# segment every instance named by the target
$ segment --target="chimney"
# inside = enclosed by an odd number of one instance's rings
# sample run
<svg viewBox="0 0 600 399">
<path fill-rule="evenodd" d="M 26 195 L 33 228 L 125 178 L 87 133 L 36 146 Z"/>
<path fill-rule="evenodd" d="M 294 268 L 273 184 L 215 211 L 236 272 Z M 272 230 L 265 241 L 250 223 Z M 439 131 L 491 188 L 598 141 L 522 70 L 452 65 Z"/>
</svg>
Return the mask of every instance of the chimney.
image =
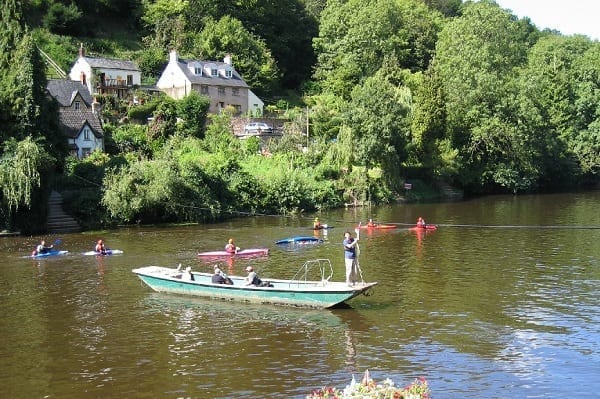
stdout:
<svg viewBox="0 0 600 399">
<path fill-rule="evenodd" d="M 80 43 L 79 52 L 79 57 L 81 58 L 85 57 L 85 51 L 83 45 L 83 43 Z"/>
<path fill-rule="evenodd" d="M 176 63 L 178 62 L 178 58 L 177 51 L 175 50 L 171 50 L 170 53 L 169 58 L 169 62 L 172 63 Z"/>
<path fill-rule="evenodd" d="M 232 65 L 232 61 L 231 56 L 230 54 L 226 54 L 223 60 L 224 63 L 231 66 Z"/>
</svg>

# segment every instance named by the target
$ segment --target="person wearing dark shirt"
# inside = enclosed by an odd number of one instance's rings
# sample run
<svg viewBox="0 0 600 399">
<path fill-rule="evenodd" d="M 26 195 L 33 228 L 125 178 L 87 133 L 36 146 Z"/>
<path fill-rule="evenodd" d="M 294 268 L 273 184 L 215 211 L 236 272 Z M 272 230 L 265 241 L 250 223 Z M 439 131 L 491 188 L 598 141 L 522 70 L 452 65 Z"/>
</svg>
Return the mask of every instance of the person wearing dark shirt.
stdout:
<svg viewBox="0 0 600 399">
<path fill-rule="evenodd" d="M 211 280 L 213 284 L 223 284 L 232 285 L 233 281 L 217 266 L 219 265 L 215 265 L 214 268 L 214 273 L 212 276 Z"/>
</svg>

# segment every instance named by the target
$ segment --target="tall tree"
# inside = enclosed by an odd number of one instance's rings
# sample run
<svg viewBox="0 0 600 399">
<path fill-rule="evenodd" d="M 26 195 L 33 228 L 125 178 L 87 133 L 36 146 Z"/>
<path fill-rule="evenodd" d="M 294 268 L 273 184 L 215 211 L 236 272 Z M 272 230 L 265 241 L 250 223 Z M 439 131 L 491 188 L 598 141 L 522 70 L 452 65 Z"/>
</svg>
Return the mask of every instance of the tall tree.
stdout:
<svg viewBox="0 0 600 399">
<path fill-rule="evenodd" d="M 219 20 L 208 20 L 202 32 L 198 36 L 193 48 L 192 52 L 204 59 L 210 59 L 214 60 L 223 59 L 226 54 L 231 55 L 234 68 L 241 74 L 248 85 L 260 95 L 272 94 L 273 85 L 278 79 L 280 72 L 273 57 L 264 42 L 244 28 L 240 21 L 230 17 L 224 17 Z"/>
<path fill-rule="evenodd" d="M 459 173 L 463 184 L 474 190 L 492 189 L 503 187 L 512 191 L 525 188 L 520 183 L 535 181 L 536 169 L 529 166 L 528 148 L 523 146 L 523 132 L 513 128 L 517 105 L 513 100 L 517 91 L 515 80 L 520 68 L 525 64 L 528 50 L 527 33 L 514 15 L 503 10 L 493 1 L 484 0 L 474 3 L 467 3 L 462 16 L 448 23 L 442 31 L 436 49 L 435 72 L 442 83 L 446 107 L 448 136 L 459 153 L 462 167 Z"/>
<path fill-rule="evenodd" d="M 522 120 L 526 120 L 539 144 L 539 162 L 543 171 L 543 186 L 563 186 L 575 181 L 571 177 L 580 173 L 588 173 L 598 167 L 598 154 L 594 162 L 593 148 L 597 148 L 597 137 L 595 133 L 600 114 L 597 104 L 600 100 L 600 88 L 599 45 L 582 36 L 568 37 L 557 35 L 547 35 L 538 41 L 530 52 L 527 66 L 524 70 L 521 82 L 521 102 L 526 105 Z"/>
<path fill-rule="evenodd" d="M 4 144 L 4 155 L 0 157 L 0 225 L 8 229 L 12 228 L 13 216 L 20 207 L 30 208 L 33 201 L 34 193 L 41 185 L 41 174 L 50 168 L 53 160 L 46 152 L 43 146 L 29 137 L 19 142 L 13 139 Z"/>
<path fill-rule="evenodd" d="M 314 45 L 318 58 L 318 62 L 315 72 L 315 78 L 321 82 L 323 89 L 347 99 L 354 85 L 359 84 L 361 80 L 373 75 L 391 58 L 401 67 L 416 71 L 426 69 L 432 56 L 438 32 L 441 27 L 441 15 L 428 9 L 422 2 L 414 0 L 335 0 L 329 2 L 321 14 L 319 36 L 314 39 Z"/>
<path fill-rule="evenodd" d="M 303 81 L 309 78 L 315 61 L 315 57 L 312 45 L 312 38 L 317 35 L 318 27 L 316 18 L 309 13 L 301 0 L 241 0 L 231 1 L 189 0 L 189 6 L 186 13 L 187 25 L 197 30 L 203 29 L 206 22 L 210 19 L 219 20 L 226 16 L 239 20 L 247 31 L 264 42 L 282 74 L 278 78 L 284 88 L 298 88 Z"/>
<path fill-rule="evenodd" d="M 356 161 L 368 168 L 375 166 L 381 167 L 384 171 L 389 183 L 394 184 L 394 178 L 400 176 L 401 166 L 407 156 L 407 145 L 410 141 L 410 128 L 409 115 L 411 107 L 411 97 L 408 88 L 394 86 L 381 75 L 377 75 L 366 79 L 362 85 L 356 87 L 352 93 L 347 119 L 353 135 Z"/>
<path fill-rule="evenodd" d="M 0 71 L 3 71 L 10 66 L 11 56 L 12 52 L 16 49 L 17 44 L 19 43 L 25 32 L 25 28 L 22 17 L 22 2 L 17 0 L 4 0 L 0 12 L 0 47 L 3 51 L 0 51 Z"/>
</svg>

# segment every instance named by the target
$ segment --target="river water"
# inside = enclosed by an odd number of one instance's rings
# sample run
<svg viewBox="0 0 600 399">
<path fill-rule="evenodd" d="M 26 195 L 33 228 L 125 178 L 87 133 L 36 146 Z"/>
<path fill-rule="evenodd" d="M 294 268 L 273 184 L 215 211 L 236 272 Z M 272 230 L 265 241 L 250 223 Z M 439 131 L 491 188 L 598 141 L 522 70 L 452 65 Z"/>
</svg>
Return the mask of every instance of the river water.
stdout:
<svg viewBox="0 0 600 399">
<path fill-rule="evenodd" d="M 312 235 L 310 215 L 293 218 L 267 217 L 246 218 L 215 225 L 121 228 L 117 230 L 43 237 L 50 242 L 61 238 L 60 247 L 71 251 L 67 256 L 36 260 L 24 258 L 42 237 L 2 237 L 0 241 L 0 390 L 4 398 L 301 398 L 322 385 L 345 387 L 355 375 L 357 381 L 367 369 L 377 383 L 388 377 L 401 386 L 423 375 L 428 381 L 434 398 L 597 398 L 600 392 L 600 192 L 576 194 L 489 197 L 460 202 L 333 210 L 319 216 L 322 222 L 335 226 L 324 235 L 325 243 L 300 247 L 276 247 L 274 240 L 299 235 Z M 270 247 L 270 256 L 221 264 L 230 273 L 242 274 L 245 266 L 252 263 L 262 277 L 290 278 L 307 259 L 331 258 L 337 279 L 343 280 L 342 232 L 371 217 L 379 222 L 399 223 L 398 230 L 362 232 L 360 263 L 364 280 L 380 282 L 371 295 L 354 298 L 348 308 L 329 310 L 303 310 L 186 298 L 155 293 L 141 283 L 130 269 L 147 265 L 176 266 L 179 262 L 198 271 L 210 271 L 214 262 L 199 261 L 196 252 L 221 249 L 232 236 L 239 247 Z M 108 247 L 122 249 L 124 254 L 101 258 L 80 254 L 93 248 L 96 238 L 105 238 Z M 440 228 L 420 235 L 405 228 L 420 216 Z"/>
</svg>

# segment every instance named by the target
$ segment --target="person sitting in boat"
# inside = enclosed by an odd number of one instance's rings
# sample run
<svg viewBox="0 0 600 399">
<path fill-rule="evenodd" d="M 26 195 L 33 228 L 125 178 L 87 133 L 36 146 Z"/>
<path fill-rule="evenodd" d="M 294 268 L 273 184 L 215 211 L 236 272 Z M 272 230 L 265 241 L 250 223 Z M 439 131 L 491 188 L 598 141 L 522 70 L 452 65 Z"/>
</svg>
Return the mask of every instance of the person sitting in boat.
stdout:
<svg viewBox="0 0 600 399">
<path fill-rule="evenodd" d="M 273 285 L 272 284 L 267 282 L 263 282 L 254 271 L 252 266 L 248 266 L 247 265 L 246 270 L 248 272 L 248 276 L 246 278 L 246 286 L 268 287 L 272 287 Z"/>
<path fill-rule="evenodd" d="M 101 239 L 99 239 L 95 247 L 95 252 L 100 253 L 104 255 L 106 254 L 106 248 L 103 240 Z"/>
<path fill-rule="evenodd" d="M 233 285 L 233 281 L 222 271 L 218 265 L 214 265 L 214 273 L 211 279 L 212 283 L 215 284 L 222 284 Z"/>
<path fill-rule="evenodd" d="M 53 245 L 47 246 L 46 245 L 45 240 L 41 240 L 40 244 L 37 245 L 35 250 L 33 251 L 35 255 L 48 253 L 49 251 L 53 249 Z"/>
<path fill-rule="evenodd" d="M 182 276 L 182 280 L 190 281 L 194 281 L 194 277 L 191 271 L 191 267 L 189 266 L 187 266 Z"/>
<path fill-rule="evenodd" d="M 372 219 L 369 219 L 368 224 L 367 222 L 367 227 L 374 227 L 376 226 L 376 222 L 375 224 Z"/>
<path fill-rule="evenodd" d="M 323 226 L 320 222 L 318 217 L 315 217 L 314 221 L 313 222 L 313 228 L 314 230 L 318 230 L 323 228 Z"/>
<path fill-rule="evenodd" d="M 225 247 L 225 251 L 229 253 L 235 254 L 236 253 L 241 249 L 235 245 L 234 242 L 233 238 L 229 238 L 228 242 Z"/>
<path fill-rule="evenodd" d="M 426 228 L 427 225 L 422 217 L 419 217 L 417 221 L 416 226 L 419 228 Z"/>
</svg>

